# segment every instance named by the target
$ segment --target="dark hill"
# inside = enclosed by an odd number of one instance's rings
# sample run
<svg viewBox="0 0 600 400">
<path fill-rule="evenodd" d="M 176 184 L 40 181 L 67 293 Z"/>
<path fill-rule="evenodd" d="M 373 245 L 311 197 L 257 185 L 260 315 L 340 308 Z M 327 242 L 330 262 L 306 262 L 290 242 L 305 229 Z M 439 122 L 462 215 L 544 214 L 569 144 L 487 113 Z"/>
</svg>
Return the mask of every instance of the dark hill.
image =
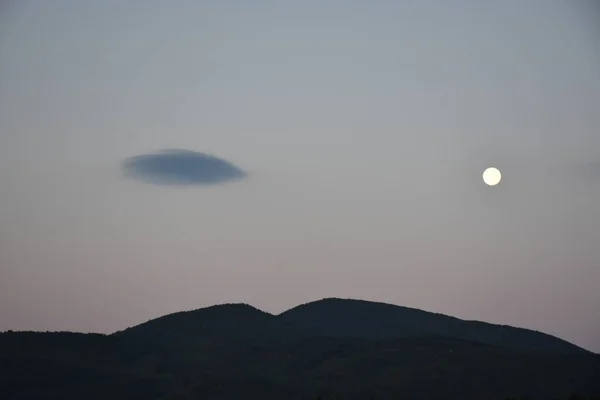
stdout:
<svg viewBox="0 0 600 400">
<path fill-rule="evenodd" d="M 559 352 L 569 354 L 584 354 L 588 351 L 558 338 L 536 331 L 476 321 L 467 321 L 445 315 L 383 303 L 347 299 L 329 298 L 298 306 L 275 316 L 246 304 L 229 304 L 213 306 L 196 310 L 170 314 L 116 333 L 120 337 L 136 337 L 159 342 L 197 342 L 201 340 L 219 341 L 232 339 L 250 341 L 263 340 L 267 341 L 288 340 L 310 337 L 359 338 L 372 339 L 436 337 L 448 337 L 517 349 Z"/>
<path fill-rule="evenodd" d="M 544 333 L 525 329 L 474 321 L 467 321 L 448 316 L 390 304 L 348 299 L 329 298 L 295 307 L 279 315 L 280 319 L 290 324 L 302 326 L 311 336 L 348 337 L 379 339 L 442 336 L 455 338 L 518 349 L 562 352 L 570 354 L 584 354 L 588 351 L 565 341 Z"/>
<path fill-rule="evenodd" d="M 538 332 L 458 319 L 451 317 L 393 305 L 354 300 L 326 299 L 297 307 L 276 316 L 243 304 L 229 304 L 167 315 L 111 335 L 67 333 L 0 332 L 0 396 L 1 400 L 94 399 L 186 400 L 191 399 L 221 400 L 228 399 L 347 399 L 479 399 L 502 400 L 509 396 L 529 395 L 531 399 L 566 399 L 572 394 L 600 395 L 600 357 L 561 340 Z"/>
<path fill-rule="evenodd" d="M 195 310 L 175 313 L 151 320 L 147 322 L 114 334 L 121 337 L 142 337 L 148 340 L 155 340 L 182 341 L 205 339 L 216 340 L 241 339 L 246 340 L 255 340 L 269 337 L 285 335 L 284 329 L 287 323 L 282 323 L 273 315 L 246 304 L 223 304 Z"/>
</svg>

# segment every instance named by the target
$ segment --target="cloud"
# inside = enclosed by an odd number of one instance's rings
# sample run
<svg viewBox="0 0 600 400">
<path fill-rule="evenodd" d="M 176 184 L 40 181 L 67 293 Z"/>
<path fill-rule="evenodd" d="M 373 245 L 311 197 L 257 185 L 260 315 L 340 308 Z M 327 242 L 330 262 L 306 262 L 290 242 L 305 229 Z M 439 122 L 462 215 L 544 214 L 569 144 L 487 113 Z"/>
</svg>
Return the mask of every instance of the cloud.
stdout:
<svg viewBox="0 0 600 400">
<path fill-rule="evenodd" d="M 125 176 L 140 181 L 160 185 L 215 185 L 247 178 L 247 172 L 227 161 L 211 155 L 187 150 L 163 150 L 156 153 L 134 156 L 123 161 L 122 166 Z"/>
</svg>

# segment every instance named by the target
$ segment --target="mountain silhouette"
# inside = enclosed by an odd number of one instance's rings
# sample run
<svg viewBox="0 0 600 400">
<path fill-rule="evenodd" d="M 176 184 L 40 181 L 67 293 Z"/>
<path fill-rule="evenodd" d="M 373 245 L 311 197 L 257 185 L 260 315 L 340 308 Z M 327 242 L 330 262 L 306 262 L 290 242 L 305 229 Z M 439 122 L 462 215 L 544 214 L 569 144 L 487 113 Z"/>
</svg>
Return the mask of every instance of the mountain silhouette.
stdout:
<svg viewBox="0 0 600 400">
<path fill-rule="evenodd" d="M 146 399 L 150 400 L 221 399 L 445 399 L 503 399 L 513 396 L 528 396 L 532 399 L 566 399 L 573 394 L 600 395 L 600 356 L 550 335 L 525 329 L 465 320 L 415 309 L 368 301 L 329 298 L 298 306 L 275 316 L 245 304 L 226 304 L 166 315 L 110 335 L 73 333 L 7 332 L 0 334 L 0 399 Z"/>
<path fill-rule="evenodd" d="M 390 304 L 348 299 L 330 298 L 298 306 L 283 313 L 278 317 L 285 321 L 304 326 L 312 336 L 353 337 L 378 339 L 391 338 L 407 338 L 437 336 L 457 338 L 477 342 L 520 349 L 545 350 L 576 354 L 587 353 L 588 351 L 561 339 L 540 332 L 519 328 L 476 321 L 467 321 L 444 315 Z"/>
<path fill-rule="evenodd" d="M 147 322 L 114 334 L 125 337 L 142 337 L 146 339 L 163 340 L 186 340 L 211 339 L 215 340 L 238 339 L 259 340 L 265 338 L 277 338 L 286 336 L 284 329 L 287 324 L 268 313 L 246 304 L 223 304 L 195 310 L 170 314 Z"/>
<path fill-rule="evenodd" d="M 561 352 L 569 354 L 584 354 L 588 351 L 568 342 L 544 333 L 525 329 L 476 321 L 467 321 L 444 315 L 390 304 L 350 299 L 328 298 L 301 305 L 277 315 L 273 315 L 246 304 L 228 304 L 209 307 L 192 311 L 170 314 L 117 333 L 122 336 L 141 336 L 148 338 L 171 340 L 226 339 L 255 340 L 287 340 L 310 337 L 355 338 L 373 339 L 443 337 L 454 338 L 517 349 Z"/>
</svg>

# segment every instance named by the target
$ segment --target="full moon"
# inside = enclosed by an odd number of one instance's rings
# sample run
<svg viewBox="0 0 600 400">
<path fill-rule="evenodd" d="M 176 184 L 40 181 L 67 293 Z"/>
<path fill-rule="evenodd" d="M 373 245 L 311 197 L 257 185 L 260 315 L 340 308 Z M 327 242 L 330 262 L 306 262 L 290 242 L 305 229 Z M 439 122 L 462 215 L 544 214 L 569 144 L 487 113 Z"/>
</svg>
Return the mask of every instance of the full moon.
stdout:
<svg viewBox="0 0 600 400">
<path fill-rule="evenodd" d="M 496 185 L 501 181 L 502 177 L 501 173 L 497 168 L 491 167 L 485 170 L 483 174 L 483 179 L 486 184 L 490 186 L 494 186 Z"/>
</svg>

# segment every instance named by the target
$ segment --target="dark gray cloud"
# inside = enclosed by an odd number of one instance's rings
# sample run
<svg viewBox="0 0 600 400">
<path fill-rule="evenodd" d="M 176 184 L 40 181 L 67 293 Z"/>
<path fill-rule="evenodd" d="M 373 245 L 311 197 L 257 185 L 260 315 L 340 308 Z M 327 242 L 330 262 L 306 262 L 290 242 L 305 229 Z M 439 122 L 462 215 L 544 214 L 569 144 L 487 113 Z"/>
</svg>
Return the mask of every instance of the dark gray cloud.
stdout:
<svg viewBox="0 0 600 400">
<path fill-rule="evenodd" d="M 135 156 L 125 159 L 122 165 L 125 176 L 144 182 L 163 185 L 214 185 L 243 179 L 248 175 L 244 170 L 227 161 L 211 155 L 187 150 L 177 150 L 163 150 L 156 153 Z"/>
</svg>

